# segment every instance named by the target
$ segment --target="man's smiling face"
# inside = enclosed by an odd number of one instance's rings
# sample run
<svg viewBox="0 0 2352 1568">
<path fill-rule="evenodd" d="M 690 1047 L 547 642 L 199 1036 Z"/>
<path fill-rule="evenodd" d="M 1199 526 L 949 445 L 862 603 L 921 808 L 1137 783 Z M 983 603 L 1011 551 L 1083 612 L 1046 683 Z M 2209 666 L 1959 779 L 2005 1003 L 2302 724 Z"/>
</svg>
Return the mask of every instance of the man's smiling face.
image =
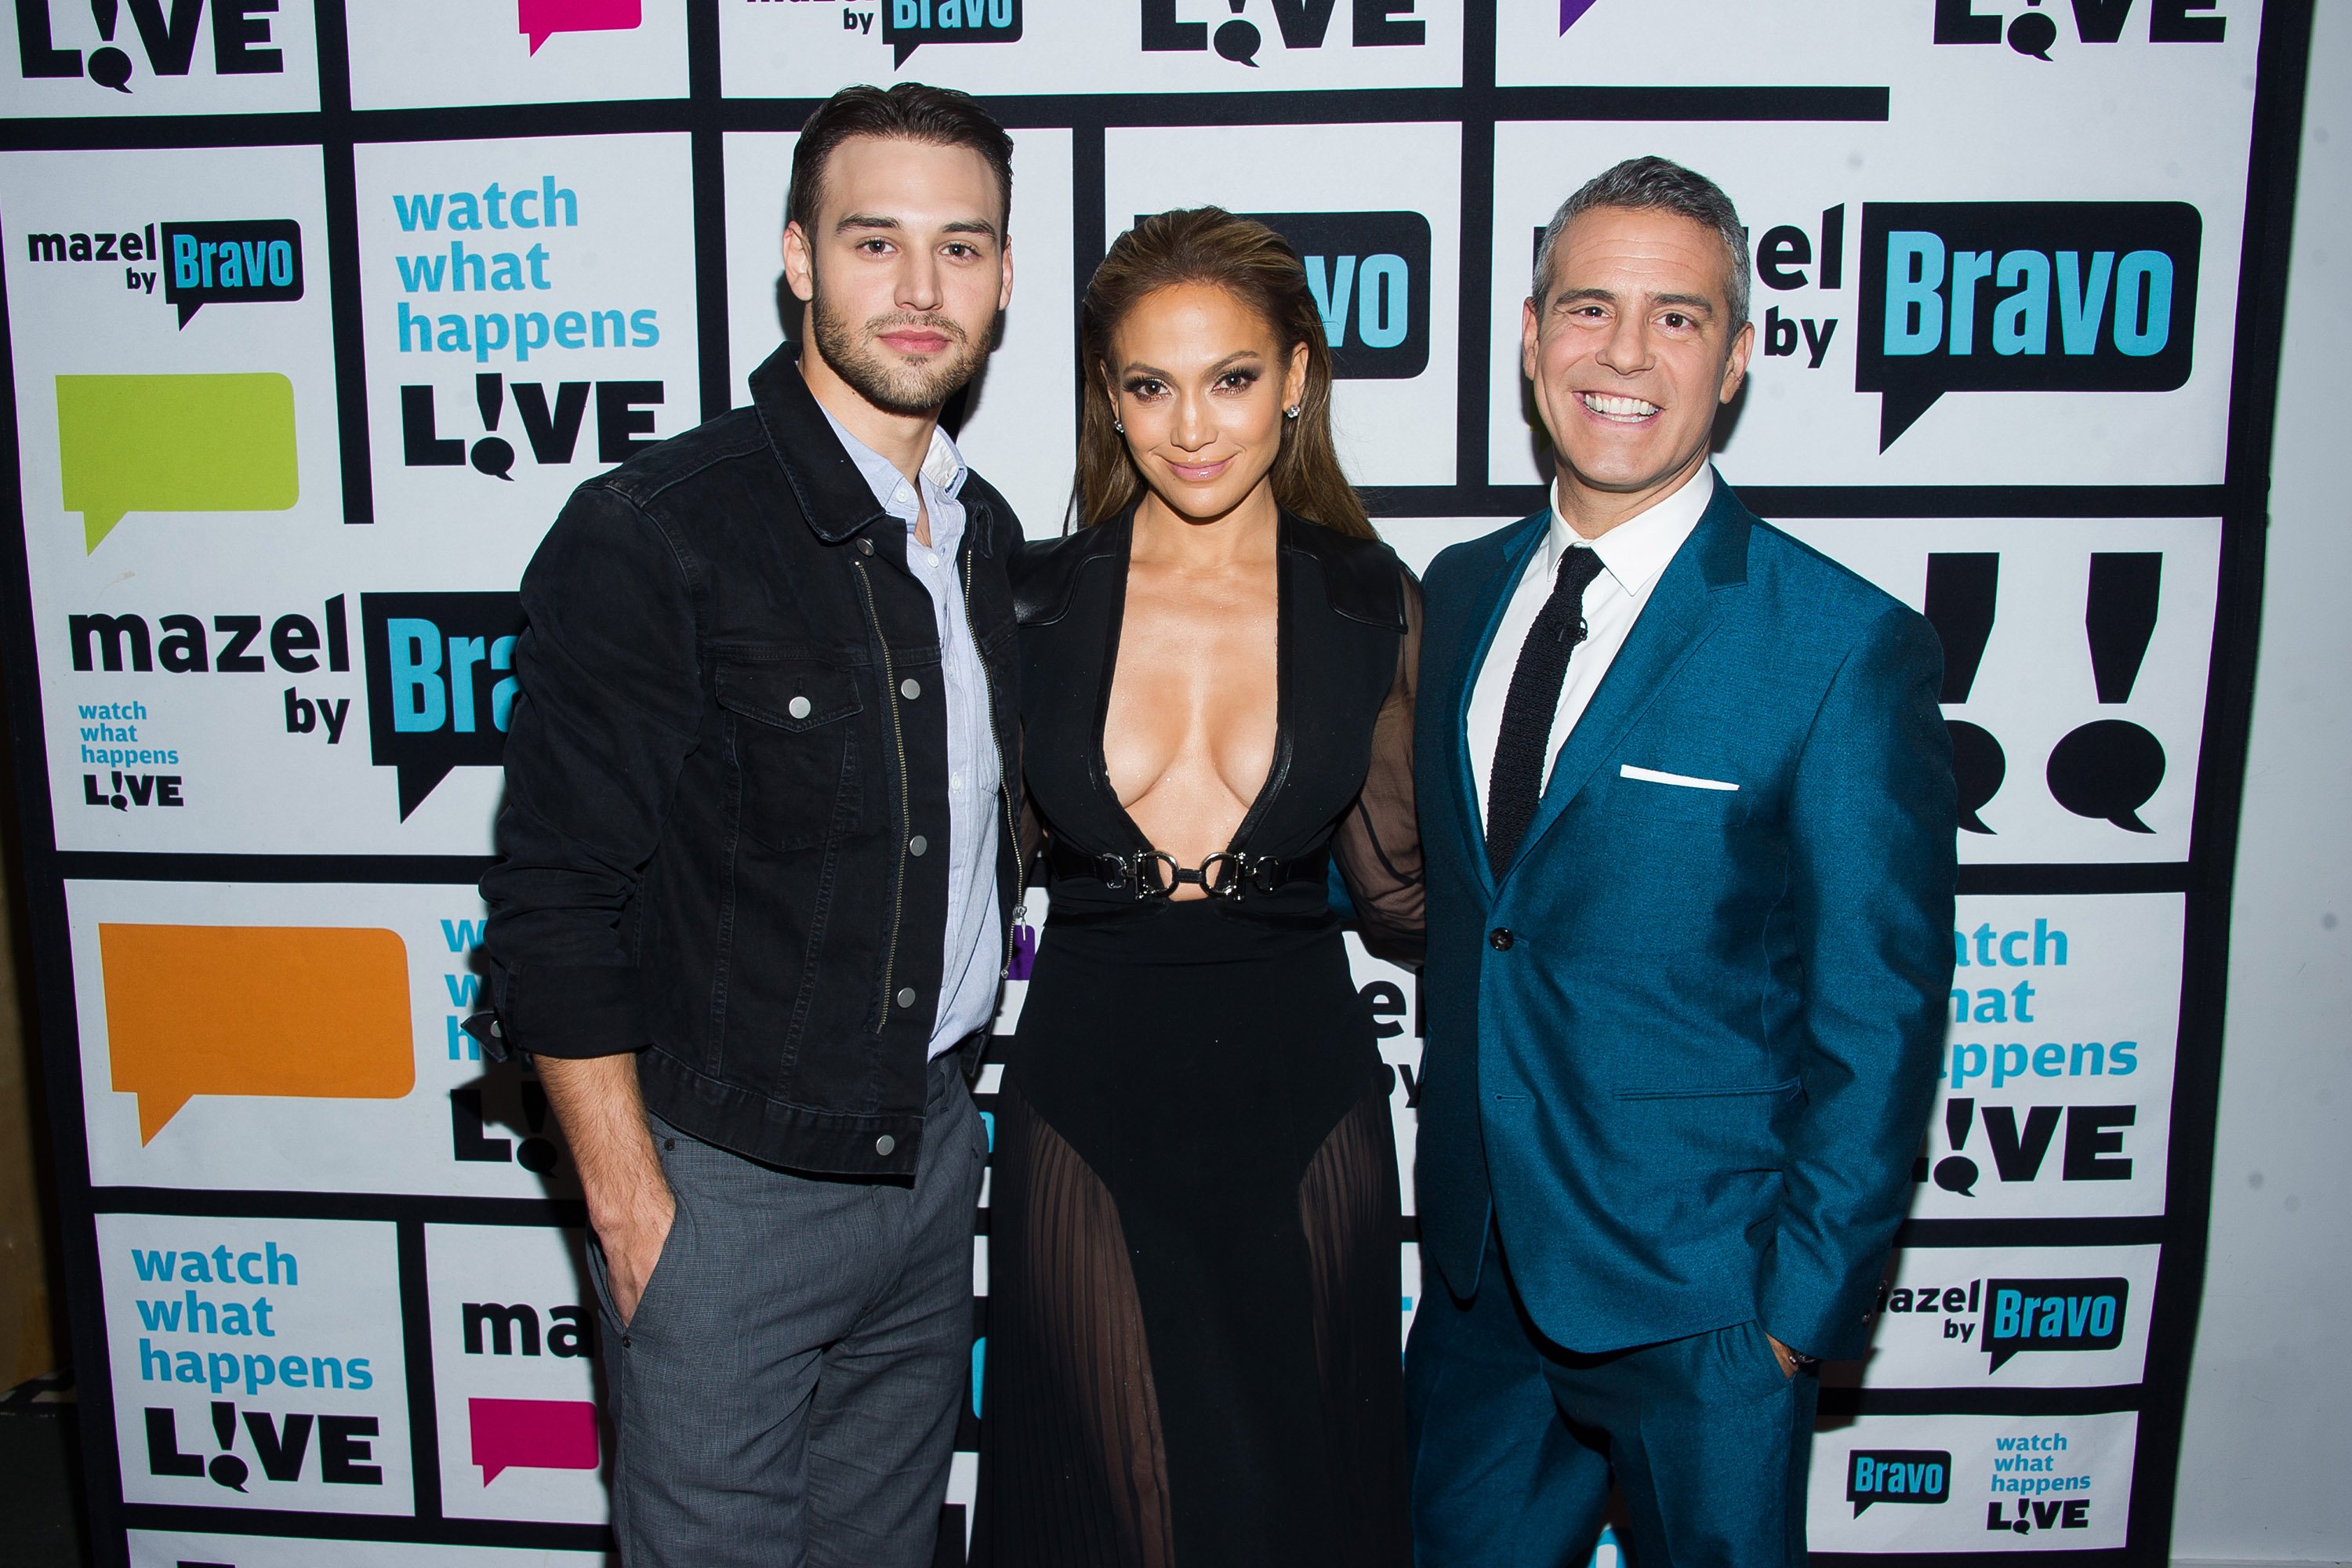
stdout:
<svg viewBox="0 0 2352 1568">
<path fill-rule="evenodd" d="M 1549 286 L 1541 300 L 1528 300 L 1523 318 L 1523 368 L 1558 452 L 1562 486 L 1631 500 L 1667 494 L 1706 461 L 1716 409 L 1737 393 L 1752 349 L 1752 327 L 1732 324 L 1728 299 L 1732 258 L 1722 237 L 1710 226 L 1666 210 L 1603 207 L 1579 214 L 1559 235 L 1552 251 Z"/>
</svg>

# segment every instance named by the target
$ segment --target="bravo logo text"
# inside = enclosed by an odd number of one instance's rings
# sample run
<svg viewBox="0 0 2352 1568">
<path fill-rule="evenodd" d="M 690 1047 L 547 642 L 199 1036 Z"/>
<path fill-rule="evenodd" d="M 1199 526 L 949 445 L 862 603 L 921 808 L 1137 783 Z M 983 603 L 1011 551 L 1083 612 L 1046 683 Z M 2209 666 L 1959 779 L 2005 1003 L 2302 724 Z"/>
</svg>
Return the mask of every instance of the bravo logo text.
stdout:
<svg viewBox="0 0 2352 1568">
<path fill-rule="evenodd" d="M 1946 1503 L 1949 1497 L 1951 1460 L 1948 1450 L 1853 1450 L 1849 1458 L 1845 1492 L 1856 1517 L 1877 1503 L 1925 1505 Z"/>
<path fill-rule="evenodd" d="M 1870 203 L 1863 210 L 1856 390 L 1882 394 L 1879 447 L 1885 450 L 1948 392 L 2162 392 L 2180 387 L 2191 373 L 2201 223 L 2198 211 L 2183 203 Z"/>
<path fill-rule="evenodd" d="M 880 0 L 884 41 L 892 47 L 894 68 L 902 67 L 919 47 L 928 44 L 1013 43 L 1023 35 L 1023 0 Z M 863 31 L 869 29 L 875 13 L 852 9 L 845 12 L 844 25 Z"/>
<path fill-rule="evenodd" d="M 273 46 L 271 14 L 279 11 L 280 0 L 93 0 L 90 5 L 57 7 L 52 0 L 15 0 L 20 72 L 26 79 L 85 78 L 97 87 L 131 94 L 142 74 L 156 78 L 187 78 L 201 58 L 217 77 L 283 74 L 283 50 Z M 96 47 L 68 47 L 76 42 Z"/>
<path fill-rule="evenodd" d="M 509 592 L 363 594 L 362 610 L 372 763 L 396 769 L 400 818 L 405 820 L 454 766 L 499 766 L 518 685 L 510 671 L 521 621 L 519 594 Z"/>
<path fill-rule="evenodd" d="M 298 301 L 303 295 L 301 234 L 299 223 L 289 218 L 194 223 L 143 224 L 113 231 L 28 233 L 26 237 L 28 262 L 121 266 L 127 291 L 152 297 L 161 280 L 164 300 L 176 308 L 182 329 L 207 304 Z"/>
<path fill-rule="evenodd" d="M 1331 352 L 1334 375 L 1341 379 L 1405 379 L 1420 375 L 1428 364 L 1432 233 L 1425 216 L 1414 211 L 1249 214 L 1286 238 L 1301 258 Z"/>
<path fill-rule="evenodd" d="M 1349 0 L 1341 33 L 1335 38 L 1332 30 L 1339 0 L 1265 0 L 1284 50 L 1318 51 L 1331 43 L 1361 47 L 1411 47 L 1426 44 L 1426 22 L 1414 16 L 1417 0 Z M 1267 45 L 1263 28 L 1248 16 L 1249 0 L 1226 0 L 1233 16 L 1217 23 L 1213 33 L 1209 21 L 1181 19 L 1182 0 L 1141 0 L 1140 47 L 1146 52 L 1201 52 L 1210 50 L 1241 67 L 1256 68 L 1258 55 Z"/>
<path fill-rule="evenodd" d="M 2120 1277 L 2084 1279 L 1993 1279 L 1943 1285 L 1880 1286 L 1879 1309 L 1892 1319 L 1925 1314 L 1940 1319 L 1942 1339 L 1975 1342 L 1988 1356 L 1988 1375 L 2021 1353 L 2108 1351 L 2120 1347 L 2124 1336 L 2130 1282 Z"/>
<path fill-rule="evenodd" d="M 2219 14 L 2222 0 L 2071 0 L 2072 41 L 2084 45 L 2115 45 L 2130 37 L 2156 44 L 2221 43 L 2227 37 L 2228 18 Z M 2058 0 L 2025 0 L 2022 7 L 1995 0 L 1935 0 L 1932 40 L 1937 45 L 2003 45 L 2016 52 L 2051 64 L 2063 34 L 2057 17 Z"/>
</svg>

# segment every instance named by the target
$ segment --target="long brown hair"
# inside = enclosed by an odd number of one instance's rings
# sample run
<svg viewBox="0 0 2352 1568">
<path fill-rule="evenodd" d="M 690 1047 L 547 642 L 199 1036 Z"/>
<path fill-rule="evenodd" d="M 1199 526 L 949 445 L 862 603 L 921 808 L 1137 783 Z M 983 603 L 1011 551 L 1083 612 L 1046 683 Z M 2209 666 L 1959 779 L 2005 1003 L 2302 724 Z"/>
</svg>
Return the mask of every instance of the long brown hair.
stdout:
<svg viewBox="0 0 2352 1568">
<path fill-rule="evenodd" d="M 1116 516 L 1140 498 L 1146 483 L 1125 447 L 1104 369 L 1118 326 L 1144 298 L 1181 283 L 1223 289 L 1261 315 L 1287 353 L 1297 343 L 1307 347 L 1306 383 L 1297 418 L 1285 420 L 1281 446 L 1270 475 L 1276 505 L 1337 532 L 1364 538 L 1377 537 L 1358 495 L 1339 465 L 1330 423 L 1332 363 L 1321 319 L 1298 256 L 1286 240 L 1264 224 L 1211 206 L 1166 212 L 1143 219 L 1114 243 L 1087 289 L 1081 316 L 1084 384 L 1073 500 L 1078 523 L 1087 527 Z"/>
</svg>

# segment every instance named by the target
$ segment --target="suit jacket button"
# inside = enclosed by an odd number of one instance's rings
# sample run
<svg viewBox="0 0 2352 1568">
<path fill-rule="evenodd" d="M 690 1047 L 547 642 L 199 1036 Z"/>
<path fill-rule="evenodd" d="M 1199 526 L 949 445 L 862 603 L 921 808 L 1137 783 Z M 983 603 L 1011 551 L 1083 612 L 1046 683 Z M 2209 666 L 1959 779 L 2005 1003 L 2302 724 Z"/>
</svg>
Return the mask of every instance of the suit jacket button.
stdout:
<svg viewBox="0 0 2352 1568">
<path fill-rule="evenodd" d="M 892 1135 L 886 1133 L 877 1137 L 874 1143 L 875 1151 L 878 1156 L 887 1157 L 895 1151 L 896 1140 Z"/>
<path fill-rule="evenodd" d="M 1499 952 L 1510 950 L 1514 946 L 1516 940 L 1514 933 L 1507 928 L 1498 927 L 1490 931 L 1488 938 L 1490 946 L 1495 950 Z"/>
</svg>

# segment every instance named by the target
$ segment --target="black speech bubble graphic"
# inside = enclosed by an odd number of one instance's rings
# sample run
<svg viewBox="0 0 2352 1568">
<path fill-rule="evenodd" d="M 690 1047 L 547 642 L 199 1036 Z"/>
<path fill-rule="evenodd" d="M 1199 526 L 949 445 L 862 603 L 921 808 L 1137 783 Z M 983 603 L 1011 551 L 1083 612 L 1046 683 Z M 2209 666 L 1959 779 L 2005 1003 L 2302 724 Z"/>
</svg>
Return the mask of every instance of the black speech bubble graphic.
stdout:
<svg viewBox="0 0 2352 1568">
<path fill-rule="evenodd" d="M 304 292 L 300 226 L 294 219 L 167 223 L 162 226 L 165 300 L 178 310 L 178 325 L 184 329 L 202 307 L 209 304 L 280 302 L 301 300 Z"/>
<path fill-rule="evenodd" d="M 2128 1296 L 2128 1281 L 2120 1278 L 1989 1279 L 1979 1341 L 1990 1356 L 1989 1375 L 2020 1353 L 2114 1350 L 2122 1342 Z"/>
<path fill-rule="evenodd" d="M 396 768 L 400 819 L 405 820 L 453 767 L 500 765 L 506 724 L 513 696 L 512 651 L 524 622 L 516 591 L 363 594 L 361 599 L 372 763 Z"/>
<path fill-rule="evenodd" d="M 2186 203 L 1868 203 L 1864 206 L 1855 390 L 1883 394 L 1879 446 L 1883 452 L 1947 393 L 2005 391 L 2169 391 L 2183 385 L 2191 370 L 2202 217 Z"/>
<path fill-rule="evenodd" d="M 1999 792 L 2005 779 L 2006 766 L 2005 754 L 1997 739 L 1982 727 L 1966 721 L 1946 721 L 1952 751 L 1960 826 L 1965 831 L 1991 836 L 1997 831 L 1983 821 L 1979 812 Z"/>
<path fill-rule="evenodd" d="M 894 47 L 894 68 L 902 68 L 917 48 L 928 44 L 1012 43 L 1023 36 L 1023 0 L 883 0 L 883 39 Z"/>
<path fill-rule="evenodd" d="M 2047 16 L 2033 12 L 2020 14 L 2010 25 L 2007 33 L 2008 45 L 2013 51 L 2053 64 L 2049 51 L 2057 40 L 2058 32 L 2055 23 Z"/>
<path fill-rule="evenodd" d="M 1857 1449 L 1850 1455 L 1846 1474 L 1845 1499 L 1853 1504 L 1854 1518 L 1879 1502 L 1921 1505 L 1943 1504 L 1948 1500 L 1951 1462 L 1949 1451 L 1932 1450 Z"/>
<path fill-rule="evenodd" d="M 1262 47 L 1262 35 L 1254 25 L 1244 20 L 1230 20 L 1219 26 L 1213 37 L 1213 47 L 1220 57 L 1251 68 L 1257 68 L 1255 57 Z"/>
<path fill-rule="evenodd" d="M 2062 739 L 2050 756 L 2045 775 L 2053 796 L 2070 812 L 2084 817 L 2105 819 L 2127 831 L 2143 834 L 2155 832 L 2136 815 L 2160 787 L 2167 767 L 2163 746 L 2150 731 L 2126 720 L 2101 720 L 2081 726 Z"/>
</svg>

